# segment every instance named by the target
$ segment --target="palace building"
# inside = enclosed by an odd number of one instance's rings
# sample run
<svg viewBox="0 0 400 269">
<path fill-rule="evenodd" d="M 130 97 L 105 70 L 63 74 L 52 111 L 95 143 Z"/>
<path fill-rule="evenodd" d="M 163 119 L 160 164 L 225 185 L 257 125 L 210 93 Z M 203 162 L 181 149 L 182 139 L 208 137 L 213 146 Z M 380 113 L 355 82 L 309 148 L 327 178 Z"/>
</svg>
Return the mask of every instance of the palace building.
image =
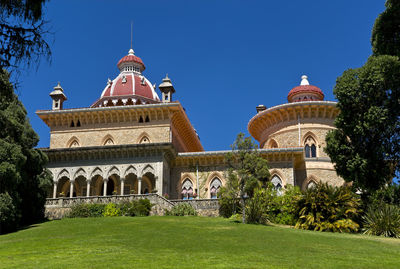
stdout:
<svg viewBox="0 0 400 269">
<path fill-rule="evenodd" d="M 230 151 L 204 151 L 199 138 L 180 102 L 173 99 L 175 90 L 170 78 L 165 77 L 159 87 L 161 99 L 156 91 L 156 87 L 143 74 L 145 67 L 144 62 L 132 50 L 117 63 L 120 73 L 116 78 L 108 81 L 99 98 L 89 108 L 63 109 L 63 103 L 68 99 L 59 83 L 50 94 L 53 101 L 51 110 L 40 110 L 35 113 L 50 127 L 50 146 L 44 150 L 49 158 L 48 168 L 53 175 L 54 187 L 50 198 L 67 197 L 82 197 L 155 193 L 161 195 L 168 194 L 169 199 L 217 198 L 219 189 L 226 183 L 225 175 L 227 168 L 224 155 Z M 344 181 L 338 176 L 329 158 L 324 151 L 326 133 L 334 128 L 333 122 L 339 111 L 335 102 L 324 101 L 324 94 L 318 87 L 310 85 L 306 76 L 302 76 L 301 84 L 289 91 L 288 103 L 268 108 L 262 105 L 256 107 L 257 112 L 248 124 L 249 133 L 259 142 L 261 155 L 268 160 L 271 174 L 271 181 L 278 190 L 290 183 L 304 189 L 311 187 L 318 181 L 327 182 L 333 185 L 341 185 Z"/>
</svg>

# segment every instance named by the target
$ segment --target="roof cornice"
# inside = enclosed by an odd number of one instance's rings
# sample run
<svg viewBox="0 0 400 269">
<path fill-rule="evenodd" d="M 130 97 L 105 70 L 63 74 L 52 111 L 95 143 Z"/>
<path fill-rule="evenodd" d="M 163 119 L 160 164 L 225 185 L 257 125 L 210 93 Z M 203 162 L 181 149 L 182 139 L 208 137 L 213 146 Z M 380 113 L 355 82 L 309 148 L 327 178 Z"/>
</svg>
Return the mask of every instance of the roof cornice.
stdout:
<svg viewBox="0 0 400 269">
<path fill-rule="evenodd" d="M 262 111 L 253 116 L 248 123 L 248 131 L 255 139 L 261 142 L 262 134 L 272 127 L 283 122 L 297 121 L 299 118 L 304 120 L 305 119 L 326 118 L 331 120 L 335 119 L 340 110 L 337 107 L 337 102 L 329 101 L 305 101 L 301 102 L 296 102 L 288 103 L 272 107 Z"/>
</svg>

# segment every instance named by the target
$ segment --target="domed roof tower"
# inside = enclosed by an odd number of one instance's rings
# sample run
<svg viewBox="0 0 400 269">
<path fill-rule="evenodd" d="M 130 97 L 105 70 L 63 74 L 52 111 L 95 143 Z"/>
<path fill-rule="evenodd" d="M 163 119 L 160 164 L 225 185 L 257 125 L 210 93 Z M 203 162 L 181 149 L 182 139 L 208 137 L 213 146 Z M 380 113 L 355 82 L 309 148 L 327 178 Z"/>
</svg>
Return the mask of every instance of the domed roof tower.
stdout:
<svg viewBox="0 0 400 269">
<path fill-rule="evenodd" d="M 324 95 L 320 88 L 317 87 L 309 84 L 308 78 L 305 74 L 301 77 L 302 79 L 300 85 L 293 88 L 292 89 L 289 93 L 287 97 L 287 98 L 290 103 L 294 102 L 309 101 L 323 101 L 324 99 Z"/>
<path fill-rule="evenodd" d="M 145 66 L 141 58 L 135 55 L 133 49 L 131 48 L 126 56 L 120 59 L 117 65 L 121 73 L 113 80 L 108 79 L 107 84 L 100 97 L 91 107 L 117 106 L 130 105 L 135 105 L 155 103 L 159 103 L 160 99 L 155 90 L 155 85 L 152 85 L 149 80 L 141 74 L 145 70 Z"/>
</svg>

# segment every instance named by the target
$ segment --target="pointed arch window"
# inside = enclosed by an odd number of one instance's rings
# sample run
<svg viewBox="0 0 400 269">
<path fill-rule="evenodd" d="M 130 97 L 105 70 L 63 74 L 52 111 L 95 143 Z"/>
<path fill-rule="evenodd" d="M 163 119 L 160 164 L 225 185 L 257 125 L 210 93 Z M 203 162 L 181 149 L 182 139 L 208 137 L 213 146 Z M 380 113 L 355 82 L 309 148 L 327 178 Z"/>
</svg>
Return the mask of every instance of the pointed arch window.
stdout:
<svg viewBox="0 0 400 269">
<path fill-rule="evenodd" d="M 114 141 L 110 138 L 106 139 L 106 141 L 104 143 L 104 145 L 114 145 Z"/>
<path fill-rule="evenodd" d="M 222 184 L 219 178 L 218 179 L 217 177 L 213 179 L 210 185 L 210 197 L 211 199 L 215 199 L 218 198 L 218 193 L 222 185 Z"/>
<path fill-rule="evenodd" d="M 278 146 L 277 142 L 273 139 L 272 138 L 269 142 L 269 148 L 278 148 Z"/>
<path fill-rule="evenodd" d="M 271 182 L 273 186 L 273 187 L 277 192 L 278 195 L 281 195 L 282 193 L 282 181 L 279 176 L 275 175 L 274 175 L 271 180 Z"/>
<path fill-rule="evenodd" d="M 150 143 L 150 139 L 146 136 L 143 136 L 140 140 L 139 144 Z"/>
<path fill-rule="evenodd" d="M 317 156 L 317 150 L 316 143 L 313 137 L 312 136 L 308 136 L 305 140 L 304 151 L 305 149 L 305 157 L 308 158 L 316 158 Z"/>
<path fill-rule="evenodd" d="M 75 138 L 70 144 L 69 148 L 70 147 L 71 148 L 75 147 L 79 147 L 79 143 Z"/>
<path fill-rule="evenodd" d="M 182 189 L 181 194 L 183 200 L 189 200 L 193 199 L 193 184 L 190 179 L 187 178 L 182 185 Z"/>
</svg>

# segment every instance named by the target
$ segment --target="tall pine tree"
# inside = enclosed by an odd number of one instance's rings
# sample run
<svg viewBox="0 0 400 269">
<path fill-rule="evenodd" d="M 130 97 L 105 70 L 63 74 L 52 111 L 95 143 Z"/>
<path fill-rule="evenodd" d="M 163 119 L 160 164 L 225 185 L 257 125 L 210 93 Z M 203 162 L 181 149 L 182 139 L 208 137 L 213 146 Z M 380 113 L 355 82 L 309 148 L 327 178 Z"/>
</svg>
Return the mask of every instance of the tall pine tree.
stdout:
<svg viewBox="0 0 400 269">
<path fill-rule="evenodd" d="M 30 224 L 43 218 L 44 216 L 44 205 L 47 191 L 51 186 L 51 177 L 48 171 L 44 169 L 48 157 L 38 149 L 33 148 L 37 145 L 39 140 L 38 136 L 32 128 L 27 117 L 26 110 L 15 94 L 7 72 L 3 68 L 0 72 L 0 176 L 0 233 L 11 231 L 21 226 Z"/>
</svg>

